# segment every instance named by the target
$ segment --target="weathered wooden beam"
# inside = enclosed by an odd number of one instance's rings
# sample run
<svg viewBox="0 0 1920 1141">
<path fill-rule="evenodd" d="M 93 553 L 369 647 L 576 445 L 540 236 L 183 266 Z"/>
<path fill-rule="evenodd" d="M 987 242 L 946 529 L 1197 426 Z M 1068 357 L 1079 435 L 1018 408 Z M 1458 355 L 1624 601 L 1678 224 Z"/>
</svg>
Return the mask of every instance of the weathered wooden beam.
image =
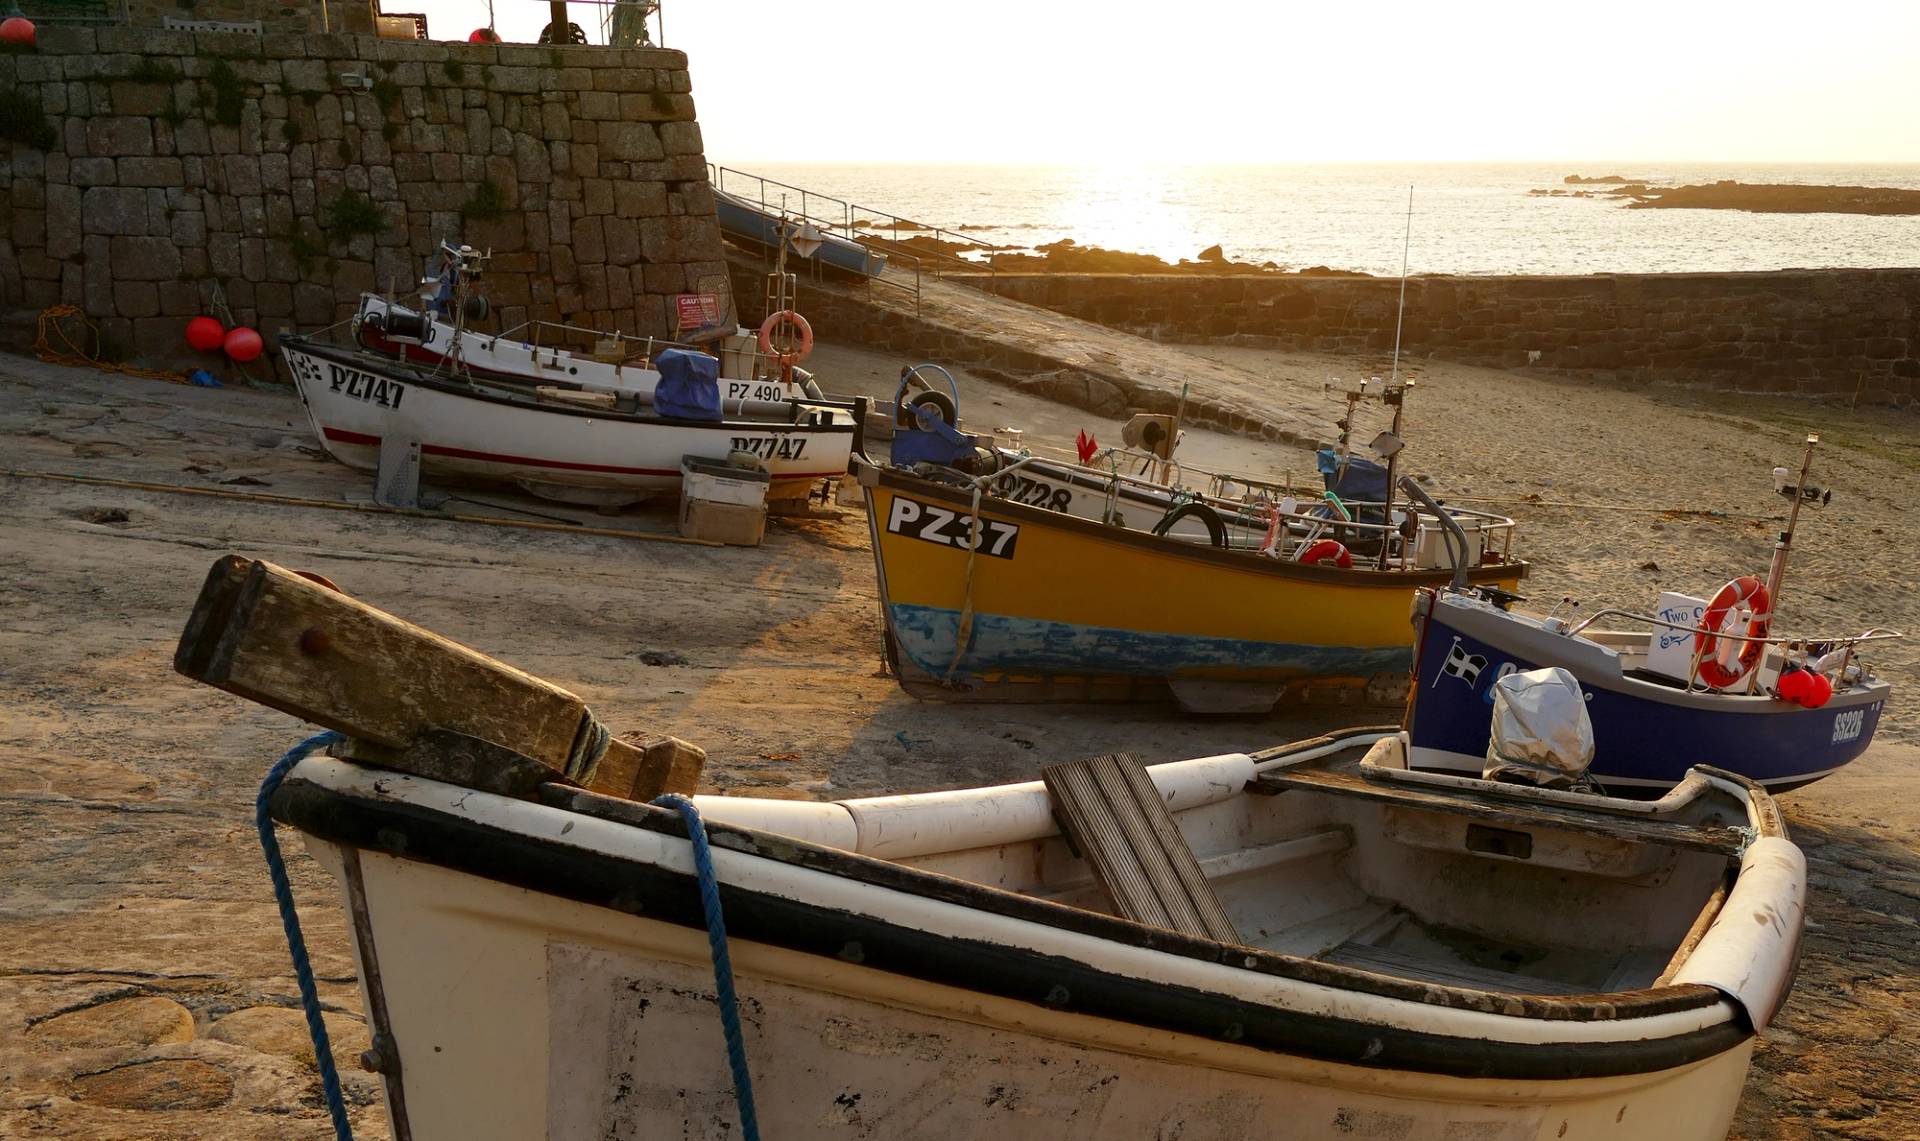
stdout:
<svg viewBox="0 0 1920 1141">
<path fill-rule="evenodd" d="M 230 555 L 214 564 L 183 633 L 174 666 L 183 675 L 346 734 L 376 748 L 360 754 L 387 767 L 405 768 L 409 748 L 431 730 L 461 735 L 535 762 L 550 775 L 610 795 L 646 799 L 665 791 L 692 793 L 704 752 L 680 741 L 650 760 L 648 749 L 615 739 L 601 753 L 591 747 L 598 727 L 582 699 L 568 691 L 274 564 Z M 518 787 L 528 780 L 523 772 L 505 783 Z M 419 774 L 445 779 L 445 771 Z"/>
<path fill-rule="evenodd" d="M 1152 779 L 1136 755 L 1118 754 L 1044 767 L 1041 774 L 1063 833 L 1088 865 L 1118 914 L 1136 921 L 1222 942 L 1239 943 L 1240 938 Z"/>
</svg>

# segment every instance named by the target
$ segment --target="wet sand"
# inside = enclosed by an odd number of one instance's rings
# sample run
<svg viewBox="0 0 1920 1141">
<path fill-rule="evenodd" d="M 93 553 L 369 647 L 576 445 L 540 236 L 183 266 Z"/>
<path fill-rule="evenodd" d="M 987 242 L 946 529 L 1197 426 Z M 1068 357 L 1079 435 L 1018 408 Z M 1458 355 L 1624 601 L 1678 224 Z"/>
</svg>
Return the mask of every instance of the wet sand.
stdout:
<svg viewBox="0 0 1920 1141">
<path fill-rule="evenodd" d="M 251 820 L 253 788 L 272 758 L 306 733 L 293 719 L 185 681 L 170 671 L 171 650 L 209 564 L 234 551 L 322 573 L 361 598 L 576 690 L 613 728 L 675 733 L 709 749 L 706 791 L 820 798 L 1032 778 L 1039 764 L 1125 747 L 1154 761 L 1266 745 L 1353 721 L 1353 711 L 1293 711 L 1260 721 L 1187 721 L 1163 707 L 948 707 L 912 702 L 879 667 L 879 620 L 864 524 L 856 515 L 773 522 L 760 550 L 720 549 L 0 477 L 0 1096 L 0 1136 L 76 1138 L 330 1137 Z M 1825 412 L 1783 402 L 1638 391 L 1441 365 L 1426 371 L 1409 412 L 1409 465 L 1455 496 L 1495 499 L 1522 517 L 1535 598 L 1571 593 L 1641 609 L 1661 587 L 1708 592 L 1733 574 L 1764 570 L 1778 500 L 1766 469 L 1796 460 L 1795 431 L 1817 420 L 1828 433 L 1815 480 L 1836 490 L 1833 507 L 1806 520 L 1787 607 L 1789 624 L 1920 626 L 1904 505 L 1920 497 L 1920 419 Z M 1920 1138 L 1920 803 L 1920 716 L 1910 711 L 1920 654 L 1907 645 L 1873 655 L 1897 690 L 1874 750 L 1840 775 L 1782 799 L 1814 874 L 1801 979 L 1779 1024 L 1765 1034 L 1734 1135 L 1751 1138 Z M 0 357 L 0 467 L 343 501 L 364 500 L 370 480 L 316 456 L 299 404 L 287 393 L 187 388 Z M 374 1081 L 352 1064 L 365 1035 L 335 886 L 302 855 L 291 868 L 363 1139 L 388 1136 Z M 976 429 L 1011 424 L 1064 444 L 1083 426 L 1114 443 L 1119 426 L 962 375 L 963 414 Z M 1354 376 L 1386 363 L 1213 349 L 1273 377 L 1268 399 L 1330 425 L 1338 406 L 1320 390 L 1326 374 Z M 1188 462 L 1310 477 L 1307 452 L 1198 433 L 1182 449 Z M 830 345 L 813 362 L 828 388 L 889 394 L 901 361 Z M 639 512 L 615 525 L 666 533 L 670 514 Z M 551 512 L 541 503 L 486 491 L 473 498 Z"/>
</svg>

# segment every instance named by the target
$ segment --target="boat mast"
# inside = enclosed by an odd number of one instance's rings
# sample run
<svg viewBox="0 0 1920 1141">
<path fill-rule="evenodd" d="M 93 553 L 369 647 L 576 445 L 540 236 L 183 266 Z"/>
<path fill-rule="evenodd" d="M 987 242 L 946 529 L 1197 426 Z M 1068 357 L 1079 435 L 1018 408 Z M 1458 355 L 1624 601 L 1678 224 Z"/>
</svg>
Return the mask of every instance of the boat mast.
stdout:
<svg viewBox="0 0 1920 1141">
<path fill-rule="evenodd" d="M 1406 220 L 1406 228 L 1403 240 L 1403 267 L 1400 280 L 1399 299 L 1399 309 L 1396 319 L 1396 328 L 1393 361 L 1389 386 L 1397 383 L 1398 364 L 1401 348 L 1401 339 L 1404 316 L 1407 277 L 1410 247 L 1410 236 L 1414 187 L 1410 184 Z M 1393 493 L 1390 479 L 1389 484 L 1389 496 Z"/>
<path fill-rule="evenodd" d="M 1410 184 L 1403 249 L 1403 266 L 1401 276 L 1392 368 L 1389 380 L 1382 398 L 1393 406 L 1394 411 L 1391 432 L 1399 438 L 1404 400 L 1404 391 L 1398 381 L 1398 362 L 1400 357 L 1410 245 L 1410 236 L 1414 187 Z M 1377 569 L 1386 570 L 1389 564 L 1389 551 L 1391 546 L 1398 448 L 1387 457 L 1386 491 L 1382 522 L 1388 530 L 1381 532 L 1382 540 Z"/>
<path fill-rule="evenodd" d="M 1818 433 L 1809 433 L 1806 438 L 1802 467 L 1798 479 L 1791 490 L 1792 504 L 1786 527 L 1777 538 L 1766 584 L 1770 614 L 1778 614 L 1780 593 L 1788 562 L 1792 540 L 1801 506 L 1806 498 L 1807 481 L 1813 452 L 1819 441 Z"/>
</svg>

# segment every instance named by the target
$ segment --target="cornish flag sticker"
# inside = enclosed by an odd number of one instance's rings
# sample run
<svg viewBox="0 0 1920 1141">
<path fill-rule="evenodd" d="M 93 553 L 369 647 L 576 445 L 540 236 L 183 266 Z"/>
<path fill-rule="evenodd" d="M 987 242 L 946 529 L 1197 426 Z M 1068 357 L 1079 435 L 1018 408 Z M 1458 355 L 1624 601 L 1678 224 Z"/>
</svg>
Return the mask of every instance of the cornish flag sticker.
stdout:
<svg viewBox="0 0 1920 1141">
<path fill-rule="evenodd" d="M 1458 678 L 1471 687 L 1476 683 L 1479 674 L 1488 663 L 1484 655 L 1469 654 L 1463 649 L 1460 638 L 1456 636 L 1436 679 L 1447 676 Z"/>
</svg>

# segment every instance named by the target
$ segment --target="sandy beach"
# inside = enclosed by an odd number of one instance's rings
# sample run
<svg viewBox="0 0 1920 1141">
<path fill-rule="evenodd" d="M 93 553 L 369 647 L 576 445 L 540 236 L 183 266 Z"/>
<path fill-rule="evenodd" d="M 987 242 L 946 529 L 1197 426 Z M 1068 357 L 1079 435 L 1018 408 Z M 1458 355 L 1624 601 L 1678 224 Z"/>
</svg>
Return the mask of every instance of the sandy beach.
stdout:
<svg viewBox="0 0 1920 1141">
<path fill-rule="evenodd" d="M 317 453 L 298 400 L 285 391 L 195 388 L 0 357 L 0 738 L 0 1138 L 327 1138 L 330 1134 L 252 821 L 254 787 L 273 759 L 308 731 L 293 719 L 183 680 L 171 671 L 172 649 L 209 564 L 231 551 L 326 575 L 349 593 L 578 692 L 613 729 L 677 734 L 709 751 L 702 791 L 817 799 L 1031 779 L 1041 764 L 1125 748 L 1153 761 L 1268 746 L 1344 724 L 1393 720 L 1395 710 L 1285 710 L 1263 720 L 1186 720 L 1167 707 L 947 707 L 910 700 L 880 665 L 880 622 L 864 521 L 845 508 L 770 523 L 764 547 L 729 549 L 673 543 L 670 508 L 583 522 L 633 530 L 633 536 L 587 535 L 60 481 L 59 475 L 363 504 L 370 482 Z M 1831 507 L 1805 515 L 1781 618 L 1784 628 L 1920 628 L 1910 503 L 1920 500 L 1920 418 L 1778 400 L 1609 385 L 1415 361 L 1420 382 L 1407 410 L 1408 465 L 1446 497 L 1518 516 L 1532 597 L 1646 609 L 1661 588 L 1707 594 L 1733 575 L 1763 572 L 1786 502 L 1772 492 L 1769 468 L 1796 462 L 1805 430 L 1824 433 L 1814 481 L 1834 491 Z M 1920 741 L 1920 642 L 1895 642 L 1870 657 L 1896 689 L 1873 750 L 1837 776 L 1781 799 L 1812 868 L 1809 921 L 1798 983 L 1781 1019 L 1764 1035 L 1733 1135 L 1744 1138 L 1920 1138 Z M 299 854 L 292 871 L 361 1138 L 388 1137 L 376 1081 L 354 1062 L 367 1037 L 335 885 Z M 1199 348 L 1270 379 L 1270 389 L 1246 396 L 1331 427 L 1339 407 L 1325 381 L 1387 372 L 1387 360 Z M 1117 444 L 1120 425 L 960 373 L 964 415 L 975 429 L 1018 425 L 1032 440 L 1066 444 L 1080 428 Z M 1191 464 L 1310 479 L 1308 451 L 1195 432 L 1181 450 Z M 889 395 L 902 360 L 844 345 L 824 345 L 810 363 L 828 390 Z M 463 492 L 465 513 L 534 521 L 553 506 L 495 491 Z"/>
</svg>

